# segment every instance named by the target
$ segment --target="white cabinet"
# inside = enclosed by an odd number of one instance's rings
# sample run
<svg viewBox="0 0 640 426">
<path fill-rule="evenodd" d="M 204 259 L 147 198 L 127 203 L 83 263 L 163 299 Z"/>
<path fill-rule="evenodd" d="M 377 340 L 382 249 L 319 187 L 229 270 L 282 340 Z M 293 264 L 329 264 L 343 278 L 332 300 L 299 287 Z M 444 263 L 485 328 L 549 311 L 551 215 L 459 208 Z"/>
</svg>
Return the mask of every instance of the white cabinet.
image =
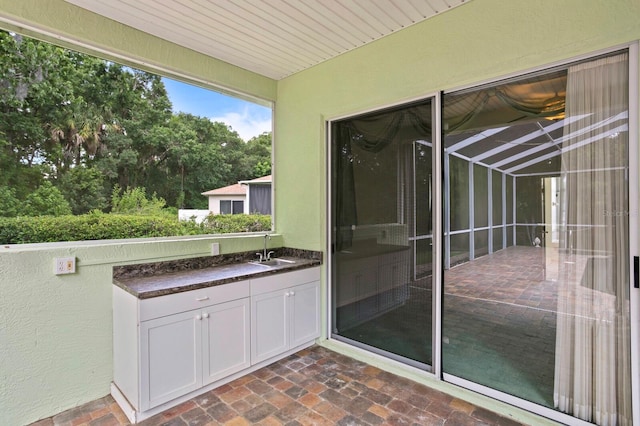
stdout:
<svg viewBox="0 0 640 426">
<path fill-rule="evenodd" d="M 171 400 L 179 396 L 197 389 L 202 386 L 202 353 L 201 320 L 197 319 L 195 310 L 143 322 L 140 324 L 141 349 L 141 409 L 145 410 Z"/>
<path fill-rule="evenodd" d="M 205 310 L 205 315 L 209 317 L 204 322 L 205 327 L 203 331 L 205 338 L 203 342 L 203 385 L 212 383 L 250 366 L 250 298 L 245 298 L 212 306 Z"/>
<path fill-rule="evenodd" d="M 165 403 L 246 368 L 250 367 L 250 314 L 249 281 L 243 281 L 199 290 L 140 300 L 114 285 L 114 382 L 136 411 L 144 411 Z"/>
<path fill-rule="evenodd" d="M 296 271 L 279 273 L 264 277 L 146 299 L 139 299 L 117 286 L 113 287 L 114 355 L 114 380 L 111 393 L 133 423 L 149 417 L 178 403 L 264 365 L 266 360 L 274 361 L 302 347 L 311 345 L 320 334 L 320 267 L 315 267 Z"/>
<path fill-rule="evenodd" d="M 354 326 L 370 320 L 389 311 L 403 304 L 408 297 L 409 267 L 410 257 L 407 249 L 379 253 L 364 257 L 351 254 L 345 254 L 341 255 L 337 269 L 337 281 L 335 286 L 336 304 L 339 311 L 339 319 L 338 328 L 342 329 Z"/>
<path fill-rule="evenodd" d="M 311 341 L 320 336 L 320 310 L 319 267 L 294 272 L 251 280 L 252 305 L 251 310 L 251 334 L 252 338 L 251 353 L 251 360 L 253 364 L 269 359 Z M 299 283 L 293 287 L 290 283 Z"/>
<path fill-rule="evenodd" d="M 249 348 L 250 342 L 250 306 L 249 297 L 143 322 L 140 326 L 141 348 L 141 397 L 143 410 L 157 406 L 250 366 Z"/>
</svg>

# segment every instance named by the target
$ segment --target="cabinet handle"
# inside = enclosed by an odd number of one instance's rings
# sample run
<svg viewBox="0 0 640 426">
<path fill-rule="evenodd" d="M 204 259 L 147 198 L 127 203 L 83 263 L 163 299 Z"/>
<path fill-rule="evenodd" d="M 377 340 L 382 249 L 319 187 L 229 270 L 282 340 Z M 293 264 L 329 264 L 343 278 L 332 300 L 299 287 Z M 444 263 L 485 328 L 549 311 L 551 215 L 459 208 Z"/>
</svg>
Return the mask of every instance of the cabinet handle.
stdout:
<svg viewBox="0 0 640 426">
<path fill-rule="evenodd" d="M 209 297 L 207 296 L 204 297 L 196 298 L 196 301 L 204 301 L 209 300 Z"/>
<path fill-rule="evenodd" d="M 290 296 L 295 296 L 295 292 L 293 291 L 291 291 L 290 294 Z"/>
<path fill-rule="evenodd" d="M 209 318 L 209 314 L 207 313 L 203 313 L 202 317 L 206 319 L 207 318 Z"/>
<path fill-rule="evenodd" d="M 202 318 L 201 315 L 196 315 L 196 319 L 199 320 L 203 319 Z"/>
</svg>

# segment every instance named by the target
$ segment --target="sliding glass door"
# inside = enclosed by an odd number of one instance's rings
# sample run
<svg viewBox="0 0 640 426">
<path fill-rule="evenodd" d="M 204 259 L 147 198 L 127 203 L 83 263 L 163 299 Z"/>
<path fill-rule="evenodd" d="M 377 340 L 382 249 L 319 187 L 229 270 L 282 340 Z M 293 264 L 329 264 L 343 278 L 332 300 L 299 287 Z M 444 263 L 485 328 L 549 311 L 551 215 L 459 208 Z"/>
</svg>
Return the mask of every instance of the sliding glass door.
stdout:
<svg viewBox="0 0 640 426">
<path fill-rule="evenodd" d="M 432 179 L 432 99 L 427 99 L 412 104 L 334 122 L 331 129 L 332 135 L 333 252 L 332 257 L 333 337 L 408 363 L 428 368 L 432 361 L 431 323 L 432 217 L 431 197 Z"/>
<path fill-rule="evenodd" d="M 468 261 L 453 265 L 444 273 L 443 338 L 443 369 L 446 378 L 474 388 L 484 387 L 598 424 L 631 424 L 629 265 L 628 59 L 623 53 L 512 81 L 444 96 L 445 122 L 450 123 L 444 139 L 445 157 L 468 163 L 467 189 L 452 186 L 473 199 L 474 209 L 468 209 L 470 201 L 457 202 L 458 196 L 450 199 L 446 213 L 454 218 L 462 208 L 470 211 Z M 450 170 L 448 180 L 461 179 Z"/>
<path fill-rule="evenodd" d="M 630 122 L 629 105 L 629 53 L 624 51 L 441 96 L 442 120 L 435 120 L 434 98 L 331 122 L 331 252 L 332 337 L 436 374 L 440 378 L 569 424 L 580 420 L 601 425 L 627 425 L 632 423 L 632 380 L 631 321 L 632 310 L 630 258 L 635 228 L 630 190 L 636 188 L 636 160 L 630 153 Z"/>
</svg>

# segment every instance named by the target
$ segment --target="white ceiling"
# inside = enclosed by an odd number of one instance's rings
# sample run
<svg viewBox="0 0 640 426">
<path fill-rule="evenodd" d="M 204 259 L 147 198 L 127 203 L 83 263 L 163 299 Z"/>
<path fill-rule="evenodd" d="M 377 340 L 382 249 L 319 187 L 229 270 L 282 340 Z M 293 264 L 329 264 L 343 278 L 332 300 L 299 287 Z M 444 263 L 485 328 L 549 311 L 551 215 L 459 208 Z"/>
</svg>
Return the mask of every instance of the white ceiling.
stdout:
<svg viewBox="0 0 640 426">
<path fill-rule="evenodd" d="M 265 76 L 278 80 L 310 67 L 463 4 L 472 0 L 65 0 L 68 2 L 150 34 Z"/>
</svg>

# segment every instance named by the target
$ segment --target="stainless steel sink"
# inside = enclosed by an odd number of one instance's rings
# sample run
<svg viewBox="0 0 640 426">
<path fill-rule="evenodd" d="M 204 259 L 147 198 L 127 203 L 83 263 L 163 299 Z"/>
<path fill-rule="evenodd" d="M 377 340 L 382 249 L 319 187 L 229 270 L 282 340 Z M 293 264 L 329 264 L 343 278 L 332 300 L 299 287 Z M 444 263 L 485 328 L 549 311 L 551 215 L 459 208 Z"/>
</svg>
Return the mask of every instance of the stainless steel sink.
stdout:
<svg viewBox="0 0 640 426">
<path fill-rule="evenodd" d="M 277 258 L 273 259 L 272 259 L 264 261 L 251 261 L 249 262 L 250 264 L 262 266 L 267 267 L 273 267 L 294 264 L 295 262 L 296 261 Z"/>
</svg>

